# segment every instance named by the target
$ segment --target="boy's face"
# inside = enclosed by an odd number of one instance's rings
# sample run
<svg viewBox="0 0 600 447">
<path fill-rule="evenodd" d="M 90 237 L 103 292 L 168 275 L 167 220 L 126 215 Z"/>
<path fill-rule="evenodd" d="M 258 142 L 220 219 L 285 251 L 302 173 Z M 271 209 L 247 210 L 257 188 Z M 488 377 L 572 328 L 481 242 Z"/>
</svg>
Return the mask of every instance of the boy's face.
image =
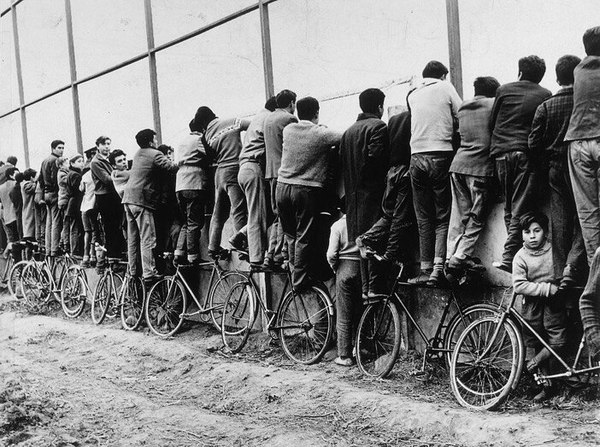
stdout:
<svg viewBox="0 0 600 447">
<path fill-rule="evenodd" d="M 114 167 L 116 170 L 123 171 L 127 169 L 127 160 L 125 155 L 121 155 L 121 156 L 116 157 L 114 163 Z"/>
<path fill-rule="evenodd" d="M 84 163 L 82 156 L 72 163 L 72 166 L 78 169 L 83 169 Z"/>
<path fill-rule="evenodd" d="M 527 229 L 522 230 L 522 237 L 525 244 L 528 248 L 533 249 L 537 249 L 543 246 L 546 240 L 546 233 L 538 223 L 534 222 Z"/>
</svg>

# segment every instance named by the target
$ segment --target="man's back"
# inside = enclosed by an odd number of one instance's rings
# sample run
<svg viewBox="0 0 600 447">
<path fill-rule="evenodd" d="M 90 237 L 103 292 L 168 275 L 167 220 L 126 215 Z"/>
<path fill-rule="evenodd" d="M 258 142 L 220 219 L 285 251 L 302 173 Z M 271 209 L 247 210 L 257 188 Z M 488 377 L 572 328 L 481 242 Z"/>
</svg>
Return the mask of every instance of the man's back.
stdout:
<svg viewBox="0 0 600 447">
<path fill-rule="evenodd" d="M 132 168 L 130 174 L 124 193 L 122 203 L 136 205 L 155 210 L 159 202 L 161 190 L 159 182 L 161 170 L 175 170 L 178 168 L 171 162 L 159 151 L 153 148 L 142 148 L 137 151 L 133 158 Z"/>
<path fill-rule="evenodd" d="M 40 182 L 43 186 L 44 193 L 58 193 L 58 185 L 57 176 L 58 168 L 56 165 L 57 155 L 51 154 L 42 162 L 40 170 Z"/>
<path fill-rule="evenodd" d="M 491 155 L 495 156 L 503 153 L 517 151 L 528 151 L 528 138 L 536 109 L 542 102 L 551 96 L 551 92 L 535 83 L 527 80 L 523 80 L 505 84 L 498 88 L 492 112 L 492 116 L 490 125 L 492 130 L 491 149 Z"/>
<path fill-rule="evenodd" d="M 586 56 L 574 70 L 573 100 L 574 104 L 569 126 L 565 139 L 567 141 L 587 139 L 592 139 L 600 137 L 600 120 L 598 119 L 600 112 L 600 56 Z"/>
<path fill-rule="evenodd" d="M 270 179 L 277 178 L 279 168 L 281 163 L 281 159 L 283 140 L 283 130 L 288 124 L 298 122 L 296 117 L 284 109 L 277 109 L 267 116 L 264 122 L 264 126 L 263 130 L 265 142 L 266 158 L 265 178 Z"/>
<path fill-rule="evenodd" d="M 243 120 L 236 118 L 222 119 L 216 118 L 208 124 L 205 134 L 206 140 L 216 154 L 216 162 L 219 167 L 229 166 L 238 164 L 240 151 L 241 153 L 242 144 L 240 135 L 242 131 L 247 129 L 247 123 Z"/>
</svg>

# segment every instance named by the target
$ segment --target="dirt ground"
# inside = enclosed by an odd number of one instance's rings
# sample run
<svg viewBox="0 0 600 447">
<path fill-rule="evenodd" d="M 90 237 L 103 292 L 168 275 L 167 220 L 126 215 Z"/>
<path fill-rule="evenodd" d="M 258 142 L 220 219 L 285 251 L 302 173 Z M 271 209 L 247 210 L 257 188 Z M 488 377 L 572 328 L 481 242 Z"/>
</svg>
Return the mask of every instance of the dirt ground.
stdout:
<svg viewBox="0 0 600 447">
<path fill-rule="evenodd" d="M 523 392 L 508 402 L 501 412 L 477 413 L 463 409 L 453 400 L 444 370 L 434 364 L 425 377 L 411 374 L 420 361 L 415 354 L 404 357 L 387 381 L 373 381 L 362 378 L 357 368 L 343 369 L 332 363 L 333 352 L 320 364 L 306 367 L 290 364 L 276 343 L 265 336 L 253 338 L 242 355 L 224 355 L 218 333 L 206 325 L 188 323 L 184 331 L 172 339 L 159 339 L 144 328 L 138 332 L 124 332 L 115 319 L 95 327 L 86 314 L 76 320 L 67 320 L 58 313 L 51 316 L 24 315 L 5 295 L 0 297 L 0 445 L 35 446 L 385 446 L 595 446 L 600 444 L 600 422 L 597 417 L 596 389 L 575 392 L 567 390 L 545 405 L 532 405 Z"/>
</svg>

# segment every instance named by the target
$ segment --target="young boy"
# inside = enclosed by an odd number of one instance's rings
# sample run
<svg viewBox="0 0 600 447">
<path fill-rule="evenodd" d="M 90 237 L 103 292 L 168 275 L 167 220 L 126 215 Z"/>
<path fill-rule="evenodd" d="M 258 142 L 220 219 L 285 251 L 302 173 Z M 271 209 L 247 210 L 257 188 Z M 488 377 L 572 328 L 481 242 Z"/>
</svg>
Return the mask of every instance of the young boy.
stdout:
<svg viewBox="0 0 600 447">
<path fill-rule="evenodd" d="M 523 295 L 522 315 L 532 328 L 546 339 L 548 343 L 557 353 L 561 353 L 566 344 L 566 320 L 563 300 L 557 295 L 558 286 L 551 282 L 555 279 L 554 272 L 552 246 L 547 239 L 548 231 L 548 217 L 541 213 L 526 213 L 520 220 L 519 227 L 522 233 L 523 246 L 516 254 L 513 260 L 513 287 L 515 293 Z M 526 330 L 524 332 L 528 355 L 527 369 L 532 372 L 539 368 L 545 371 L 553 369 L 554 358 L 547 349 L 542 347 L 538 340 Z M 556 392 L 556 388 L 550 384 L 534 397 L 534 401 L 542 401 L 552 396 Z"/>
<path fill-rule="evenodd" d="M 70 166 L 66 181 L 66 188 L 68 200 L 65 212 L 65 225 L 72 256 L 80 259 L 83 253 L 81 241 L 81 237 L 83 230 L 80 212 L 80 208 L 83 195 L 79 188 L 82 177 L 82 171 L 84 164 L 83 155 L 74 155 L 69 162 Z"/>
<path fill-rule="evenodd" d="M 353 365 L 352 350 L 354 332 L 359 320 L 362 308 L 360 256 L 358 248 L 353 241 L 349 241 L 345 214 L 332 225 L 327 253 L 327 259 L 331 267 L 336 273 L 336 320 L 338 357 L 333 361 L 338 365 L 347 367 Z"/>
<path fill-rule="evenodd" d="M 58 168 L 57 176 L 58 190 L 58 208 L 60 215 L 59 223 L 60 245 L 63 251 L 65 252 L 69 251 L 69 237 L 68 226 L 65 222 L 65 213 L 68 203 L 67 180 L 70 164 L 69 159 L 65 157 L 60 157 L 56 159 L 56 165 Z"/>
</svg>

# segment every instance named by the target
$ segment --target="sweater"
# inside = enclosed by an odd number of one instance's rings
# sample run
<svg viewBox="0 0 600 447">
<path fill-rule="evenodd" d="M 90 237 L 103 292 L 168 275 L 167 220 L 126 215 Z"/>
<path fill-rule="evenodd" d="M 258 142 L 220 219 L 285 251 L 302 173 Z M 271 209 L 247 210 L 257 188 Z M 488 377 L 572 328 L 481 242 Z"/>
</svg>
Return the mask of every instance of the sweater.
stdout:
<svg viewBox="0 0 600 447">
<path fill-rule="evenodd" d="M 94 182 L 95 195 L 106 195 L 111 194 L 116 195 L 113 183 L 110 175 L 113 169 L 107 158 L 103 156 L 98 152 L 91 161 L 90 165 L 90 169 L 92 173 L 92 178 Z"/>
<path fill-rule="evenodd" d="M 277 181 L 287 184 L 323 188 L 326 182 L 329 165 L 329 150 L 340 143 L 341 133 L 327 128 L 326 126 L 315 124 L 311 121 L 301 120 L 300 122 L 290 124 L 283 129 L 283 146 L 281 162 Z"/>
<path fill-rule="evenodd" d="M 260 163 L 264 172 L 265 156 L 265 149 L 264 126 L 265 119 L 272 113 L 267 109 L 263 109 L 252 119 L 244 137 L 244 143 L 239 157 L 240 165 L 248 161 L 252 161 Z"/>
<path fill-rule="evenodd" d="M 68 168 L 60 168 L 57 174 L 57 177 L 59 189 L 58 194 L 58 208 L 66 208 L 69 200 L 67 183 L 67 179 L 69 172 Z"/>
<path fill-rule="evenodd" d="M 111 176 L 115 189 L 122 201 L 125 189 L 125 188 L 129 179 L 130 171 L 124 170 L 125 171 L 116 170 L 116 169 L 111 172 Z"/>
<path fill-rule="evenodd" d="M 266 161 L 265 174 L 265 179 L 277 179 L 278 173 L 281 163 L 283 139 L 283 129 L 291 123 L 297 123 L 298 121 L 296 117 L 285 110 L 278 108 L 266 117 L 264 122 L 263 129 L 265 144 Z"/>
<path fill-rule="evenodd" d="M 551 282 L 554 278 L 554 271 L 552 247 L 549 241 L 546 241 L 543 247 L 536 250 L 532 250 L 525 245 L 518 251 L 513 260 L 513 284 L 514 292 L 525 296 L 544 297 L 549 297 L 551 289 Z"/>
<path fill-rule="evenodd" d="M 95 208 L 95 201 L 94 182 L 93 182 L 91 170 L 89 170 L 83 174 L 80 184 L 80 190 L 83 194 L 80 210 L 83 213 L 90 210 Z"/>
<path fill-rule="evenodd" d="M 354 241 L 348 239 L 348 235 L 346 221 L 346 215 L 344 215 L 331 226 L 329 242 L 327 252 L 327 259 L 334 272 L 340 259 L 360 261 L 360 255 L 359 250 Z"/>
<path fill-rule="evenodd" d="M 250 123 L 249 120 L 237 118 L 224 119 L 216 118 L 208 124 L 204 135 L 208 144 L 212 149 L 216 155 L 216 160 L 218 167 L 225 167 L 239 164 L 239 156 L 242 149 L 241 132 L 247 130 Z"/>
<path fill-rule="evenodd" d="M 21 193 L 23 205 L 22 216 L 23 238 L 35 238 L 35 204 L 34 202 L 35 198 L 36 184 L 35 180 L 26 180 L 21 183 Z"/>
</svg>

